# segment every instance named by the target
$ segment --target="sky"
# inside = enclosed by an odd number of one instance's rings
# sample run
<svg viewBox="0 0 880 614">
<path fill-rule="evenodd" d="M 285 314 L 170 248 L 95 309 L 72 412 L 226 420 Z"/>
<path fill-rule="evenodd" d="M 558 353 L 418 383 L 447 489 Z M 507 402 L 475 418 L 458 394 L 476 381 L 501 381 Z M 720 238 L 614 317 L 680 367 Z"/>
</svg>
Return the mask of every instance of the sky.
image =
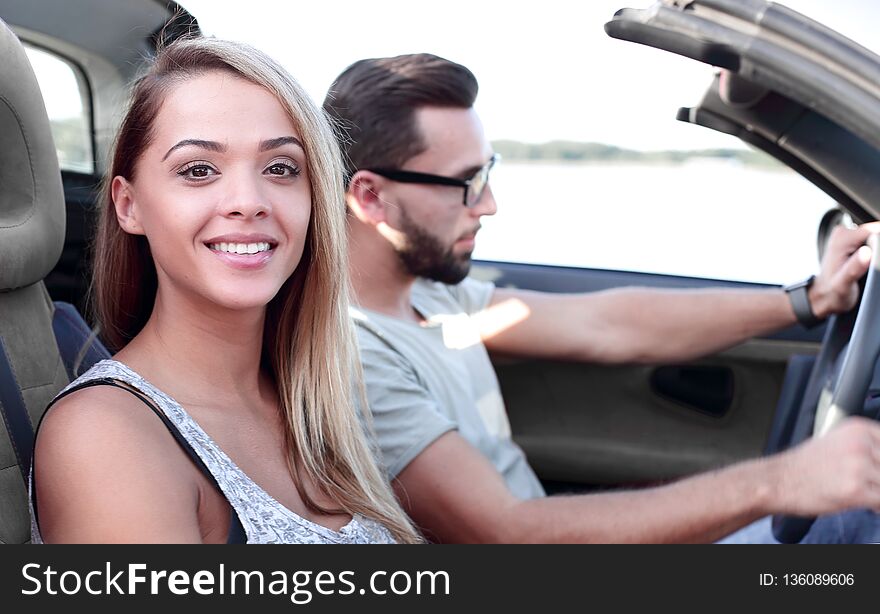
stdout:
<svg viewBox="0 0 880 614">
<path fill-rule="evenodd" d="M 402 0 L 335 0 L 326 3 L 285 0 L 180 0 L 198 19 L 205 33 L 246 42 L 259 47 L 280 61 L 319 103 L 335 76 L 356 59 L 427 51 L 467 65 L 481 81 L 477 106 L 490 139 L 513 139 L 536 143 L 557 139 L 603 142 L 640 149 L 680 149 L 741 146 L 735 139 L 673 120 L 678 107 L 696 104 L 712 78 L 713 68 L 665 52 L 608 38 L 602 27 L 620 7 L 647 8 L 651 2 L 631 0 L 555 0 L 527 1 L 447 0 L 425 3 Z M 872 48 L 880 15 L 880 4 L 870 0 L 788 0 L 785 4 Z"/>
</svg>

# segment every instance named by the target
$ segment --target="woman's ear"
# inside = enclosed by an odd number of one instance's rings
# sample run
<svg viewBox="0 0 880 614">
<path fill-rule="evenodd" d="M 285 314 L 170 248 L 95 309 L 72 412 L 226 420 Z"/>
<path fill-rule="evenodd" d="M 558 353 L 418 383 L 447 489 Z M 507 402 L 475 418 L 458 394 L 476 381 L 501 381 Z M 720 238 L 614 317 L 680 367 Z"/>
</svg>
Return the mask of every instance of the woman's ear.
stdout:
<svg viewBox="0 0 880 614">
<path fill-rule="evenodd" d="M 113 178 L 111 185 L 111 196 L 119 225 L 126 233 L 144 235 L 143 229 L 137 217 L 133 188 L 129 182 L 124 178 L 119 175 Z"/>
<path fill-rule="evenodd" d="M 361 222 L 374 226 L 386 221 L 386 207 L 388 203 L 380 197 L 383 187 L 383 182 L 381 177 L 369 171 L 361 170 L 355 173 L 351 179 L 346 196 L 346 200 L 349 208 L 352 212 Z"/>
</svg>

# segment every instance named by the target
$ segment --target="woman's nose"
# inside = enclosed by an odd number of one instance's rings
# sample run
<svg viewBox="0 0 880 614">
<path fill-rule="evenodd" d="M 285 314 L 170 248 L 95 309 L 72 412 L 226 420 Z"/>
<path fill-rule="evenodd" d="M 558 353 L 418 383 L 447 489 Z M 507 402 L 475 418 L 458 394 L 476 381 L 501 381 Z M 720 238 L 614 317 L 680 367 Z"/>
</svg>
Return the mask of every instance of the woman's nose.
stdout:
<svg viewBox="0 0 880 614">
<path fill-rule="evenodd" d="M 223 201 L 223 215 L 231 217 L 250 218 L 261 218 L 268 215 L 271 208 L 266 197 L 260 188 L 260 177 L 250 177 L 243 174 L 233 177 L 231 181 L 225 186 L 228 190 L 227 198 Z"/>
</svg>

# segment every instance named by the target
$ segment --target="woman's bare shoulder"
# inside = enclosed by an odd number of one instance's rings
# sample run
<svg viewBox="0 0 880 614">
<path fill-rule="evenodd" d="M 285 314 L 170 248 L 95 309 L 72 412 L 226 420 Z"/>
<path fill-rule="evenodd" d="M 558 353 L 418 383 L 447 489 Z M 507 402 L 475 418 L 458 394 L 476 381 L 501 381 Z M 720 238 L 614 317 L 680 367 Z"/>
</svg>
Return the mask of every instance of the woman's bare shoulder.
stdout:
<svg viewBox="0 0 880 614">
<path fill-rule="evenodd" d="M 96 447 L 122 448 L 135 452 L 138 448 L 147 450 L 162 446 L 170 436 L 164 425 L 149 407 L 130 392 L 114 386 L 94 386 L 78 390 L 58 400 L 47 412 L 40 426 L 37 447 L 46 452 L 47 443 L 64 444 L 68 452 L 75 453 L 94 454 Z"/>
<path fill-rule="evenodd" d="M 76 391 L 61 399 L 46 413 L 36 441 L 34 470 L 41 532 L 48 541 L 136 542 L 141 541 L 188 541 L 187 536 L 197 540 L 199 535 L 197 522 L 198 490 L 191 462 L 154 412 L 130 392 L 111 386 L 95 386 Z"/>
</svg>

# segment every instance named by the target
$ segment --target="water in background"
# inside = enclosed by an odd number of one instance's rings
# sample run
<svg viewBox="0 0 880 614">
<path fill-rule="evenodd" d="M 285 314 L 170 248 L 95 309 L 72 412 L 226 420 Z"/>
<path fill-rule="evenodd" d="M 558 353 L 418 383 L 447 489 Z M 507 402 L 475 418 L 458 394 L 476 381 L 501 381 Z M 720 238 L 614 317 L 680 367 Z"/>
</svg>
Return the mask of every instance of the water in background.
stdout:
<svg viewBox="0 0 880 614">
<path fill-rule="evenodd" d="M 770 169 L 708 159 L 677 165 L 548 164 L 503 162 L 493 171 L 492 188 L 498 203 L 498 214 L 484 218 L 473 257 L 480 259 L 634 271 L 779 284 L 797 280 L 817 271 L 816 233 L 821 216 L 835 204 L 830 197 L 789 169 Z"/>
</svg>

